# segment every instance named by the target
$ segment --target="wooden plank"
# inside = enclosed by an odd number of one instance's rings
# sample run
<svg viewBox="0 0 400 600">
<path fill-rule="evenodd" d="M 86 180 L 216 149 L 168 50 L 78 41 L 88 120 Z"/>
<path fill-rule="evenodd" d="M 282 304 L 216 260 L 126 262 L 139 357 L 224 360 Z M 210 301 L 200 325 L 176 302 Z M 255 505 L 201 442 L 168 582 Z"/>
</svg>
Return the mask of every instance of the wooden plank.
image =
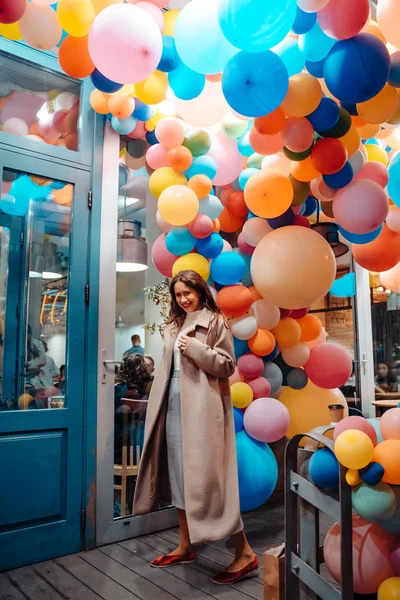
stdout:
<svg viewBox="0 0 400 600">
<path fill-rule="evenodd" d="M 103 552 L 99 550 L 95 550 L 90 552 L 79 554 L 81 558 L 116 582 L 129 590 L 133 590 L 136 596 L 143 600 L 154 600 L 154 598 L 161 600 L 175 600 L 176 596 L 171 595 L 168 591 L 160 587 L 155 583 L 144 578 Z"/>
<path fill-rule="evenodd" d="M 138 596 L 128 590 L 100 571 L 89 564 L 78 555 L 71 555 L 56 560 L 56 562 L 75 576 L 80 581 L 105 600 L 137 600 Z"/>
<path fill-rule="evenodd" d="M 44 562 L 33 565 L 33 569 L 44 579 L 53 586 L 68 599 L 70 598 L 74 600 L 100 600 L 101 597 L 86 586 L 69 572 L 53 561 L 44 561 Z"/>
<path fill-rule="evenodd" d="M 51 586 L 35 572 L 31 566 L 27 566 L 13 570 L 8 572 L 8 576 L 23 593 L 31 600 L 65 600 L 63 596 L 61 595 Z"/>
<path fill-rule="evenodd" d="M 24 595 L 13 583 L 8 577 L 7 574 L 0 574 L 0 600 L 27 600 L 27 596 Z"/>
</svg>

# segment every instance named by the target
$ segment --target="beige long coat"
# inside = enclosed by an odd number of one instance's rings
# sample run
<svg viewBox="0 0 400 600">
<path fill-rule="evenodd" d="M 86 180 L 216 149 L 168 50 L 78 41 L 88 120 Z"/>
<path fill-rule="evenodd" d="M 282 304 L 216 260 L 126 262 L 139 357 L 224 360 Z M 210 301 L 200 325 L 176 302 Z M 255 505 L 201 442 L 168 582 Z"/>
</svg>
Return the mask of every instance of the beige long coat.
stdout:
<svg viewBox="0 0 400 600">
<path fill-rule="evenodd" d="M 192 543 L 217 540 L 239 532 L 244 528 L 240 514 L 234 425 L 228 378 L 234 371 L 234 350 L 232 336 L 223 319 L 204 308 L 193 326 L 186 334 L 192 338 L 181 358 L 180 372 L 183 458 L 185 505 L 190 536 Z M 149 399 L 146 420 L 145 437 L 135 494 L 133 515 L 141 515 L 157 510 L 161 502 L 170 503 L 165 430 L 168 386 L 172 367 L 174 345 L 178 332 L 173 326 L 166 326 L 164 338 L 165 345 Z"/>
</svg>

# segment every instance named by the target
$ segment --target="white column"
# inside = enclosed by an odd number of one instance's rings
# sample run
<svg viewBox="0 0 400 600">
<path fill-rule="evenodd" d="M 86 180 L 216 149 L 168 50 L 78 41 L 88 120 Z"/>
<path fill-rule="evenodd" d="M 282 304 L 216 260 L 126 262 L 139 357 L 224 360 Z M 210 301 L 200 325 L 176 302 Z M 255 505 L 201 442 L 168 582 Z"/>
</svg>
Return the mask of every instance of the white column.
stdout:
<svg viewBox="0 0 400 600">
<path fill-rule="evenodd" d="M 369 279 L 369 272 L 354 262 L 356 278 L 356 285 L 357 293 L 356 297 L 357 317 L 358 347 L 361 405 L 363 414 L 367 417 L 375 417 L 375 407 L 371 404 L 375 400 L 374 389 L 374 362 L 372 332 L 371 305 Z"/>
</svg>

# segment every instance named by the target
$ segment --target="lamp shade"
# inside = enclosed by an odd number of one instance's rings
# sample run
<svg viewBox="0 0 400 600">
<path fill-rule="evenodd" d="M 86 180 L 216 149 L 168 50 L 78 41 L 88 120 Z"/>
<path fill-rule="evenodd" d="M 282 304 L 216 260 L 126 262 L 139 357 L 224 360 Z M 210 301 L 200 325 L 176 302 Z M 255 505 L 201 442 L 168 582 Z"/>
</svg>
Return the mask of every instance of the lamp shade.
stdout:
<svg viewBox="0 0 400 600">
<path fill-rule="evenodd" d="M 117 272 L 136 272 L 148 269 L 147 256 L 147 243 L 140 235 L 140 223 L 134 221 L 120 220 L 118 224 L 117 262 L 116 267 Z"/>
</svg>

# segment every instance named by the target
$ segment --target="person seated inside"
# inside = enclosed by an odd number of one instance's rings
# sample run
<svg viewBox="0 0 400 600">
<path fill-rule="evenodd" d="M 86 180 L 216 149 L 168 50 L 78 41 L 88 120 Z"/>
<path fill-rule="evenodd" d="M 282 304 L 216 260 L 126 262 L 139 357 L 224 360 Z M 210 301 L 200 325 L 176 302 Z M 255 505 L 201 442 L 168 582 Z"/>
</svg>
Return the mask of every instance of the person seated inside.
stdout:
<svg viewBox="0 0 400 600">
<path fill-rule="evenodd" d="M 138 354 L 143 356 L 145 354 L 145 350 L 144 349 L 141 345 L 141 339 L 139 335 L 132 335 L 131 340 L 132 346 L 124 353 L 124 357 L 129 354 Z"/>
<path fill-rule="evenodd" d="M 377 368 L 377 374 L 375 378 L 375 393 L 378 394 L 393 392 L 398 392 L 398 387 L 396 377 L 389 365 L 385 362 L 379 362 Z"/>
</svg>

